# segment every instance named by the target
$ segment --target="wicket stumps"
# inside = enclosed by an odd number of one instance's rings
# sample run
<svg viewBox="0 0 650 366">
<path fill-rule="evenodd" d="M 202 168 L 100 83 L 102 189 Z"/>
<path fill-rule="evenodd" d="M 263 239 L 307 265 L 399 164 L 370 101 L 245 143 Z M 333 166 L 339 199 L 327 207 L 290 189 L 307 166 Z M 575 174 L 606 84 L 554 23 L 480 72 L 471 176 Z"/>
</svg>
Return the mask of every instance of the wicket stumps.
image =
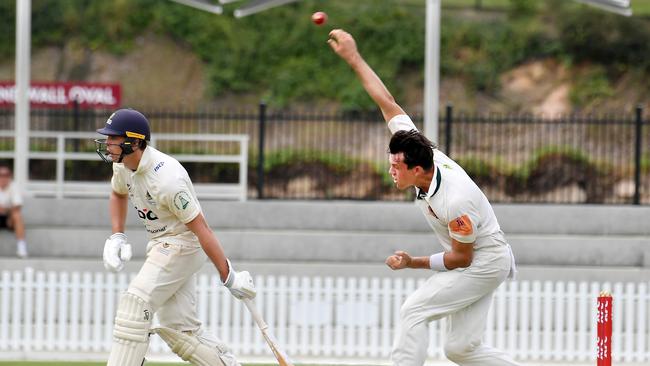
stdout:
<svg viewBox="0 0 650 366">
<path fill-rule="evenodd" d="M 606 291 L 602 291 L 597 300 L 597 366 L 612 366 L 612 360 L 611 353 L 612 347 L 612 297 L 610 293 Z"/>
</svg>

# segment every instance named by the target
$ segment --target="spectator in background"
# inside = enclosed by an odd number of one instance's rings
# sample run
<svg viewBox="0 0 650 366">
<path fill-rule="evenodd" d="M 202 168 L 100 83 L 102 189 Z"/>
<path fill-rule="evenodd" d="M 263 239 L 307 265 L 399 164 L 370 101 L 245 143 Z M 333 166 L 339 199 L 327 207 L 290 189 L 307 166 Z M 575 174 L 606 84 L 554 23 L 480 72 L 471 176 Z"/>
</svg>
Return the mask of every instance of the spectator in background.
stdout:
<svg viewBox="0 0 650 366">
<path fill-rule="evenodd" d="M 22 258 L 26 258 L 28 254 L 27 249 L 27 245 L 25 241 L 25 234 L 24 221 L 21 214 L 22 198 L 18 188 L 12 183 L 12 170 L 7 166 L 0 166 L 0 229 L 6 228 L 14 231 L 17 239 L 17 247 L 16 252 L 18 257 Z"/>
</svg>

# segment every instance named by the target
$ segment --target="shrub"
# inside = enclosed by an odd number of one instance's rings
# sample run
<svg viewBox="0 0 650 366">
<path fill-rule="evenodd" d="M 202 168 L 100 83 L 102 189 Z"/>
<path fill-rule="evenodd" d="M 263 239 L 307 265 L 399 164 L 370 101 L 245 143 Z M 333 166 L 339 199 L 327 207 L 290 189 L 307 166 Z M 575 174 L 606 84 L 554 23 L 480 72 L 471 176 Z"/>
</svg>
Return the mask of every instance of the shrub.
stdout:
<svg viewBox="0 0 650 366">
<path fill-rule="evenodd" d="M 481 186 L 500 185 L 503 180 L 504 174 L 497 163 L 488 162 L 479 158 L 471 156 L 459 158 L 456 161 L 467 173 L 477 185 Z"/>
<path fill-rule="evenodd" d="M 603 67 L 595 67 L 584 75 L 578 77 L 577 81 L 572 86 L 570 93 L 570 98 L 572 103 L 577 106 L 584 106 L 589 103 L 614 96 L 614 91 L 610 84 L 605 71 Z"/>
<path fill-rule="evenodd" d="M 549 191 L 572 184 L 576 184 L 585 190 L 587 196 L 586 203 L 601 203 L 612 194 L 614 184 L 618 179 L 610 166 L 594 164 L 582 151 L 570 148 L 550 146 L 539 151 L 524 167 L 518 177 L 518 183 L 526 182 L 523 187 L 527 192 L 535 194 Z"/>
<path fill-rule="evenodd" d="M 570 54 L 575 61 L 588 61 L 605 65 L 627 64 L 640 66 L 647 69 L 650 65 L 648 57 L 650 53 L 650 26 L 646 19 L 635 17 L 624 17 L 584 6 L 560 6 L 556 9 L 559 32 L 559 39 L 566 53 Z"/>
</svg>

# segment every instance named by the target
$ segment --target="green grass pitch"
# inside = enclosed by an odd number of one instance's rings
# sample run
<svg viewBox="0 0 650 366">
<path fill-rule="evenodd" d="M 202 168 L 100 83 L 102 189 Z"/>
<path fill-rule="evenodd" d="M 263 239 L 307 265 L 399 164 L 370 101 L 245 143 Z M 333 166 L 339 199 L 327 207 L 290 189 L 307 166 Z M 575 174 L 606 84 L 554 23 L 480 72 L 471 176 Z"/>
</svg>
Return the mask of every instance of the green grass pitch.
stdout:
<svg viewBox="0 0 650 366">
<path fill-rule="evenodd" d="M 0 361 L 0 366 L 104 366 L 107 364 L 104 362 L 59 362 L 37 361 Z M 144 366 L 171 366 L 190 365 L 185 363 L 151 363 L 147 362 Z"/>
</svg>

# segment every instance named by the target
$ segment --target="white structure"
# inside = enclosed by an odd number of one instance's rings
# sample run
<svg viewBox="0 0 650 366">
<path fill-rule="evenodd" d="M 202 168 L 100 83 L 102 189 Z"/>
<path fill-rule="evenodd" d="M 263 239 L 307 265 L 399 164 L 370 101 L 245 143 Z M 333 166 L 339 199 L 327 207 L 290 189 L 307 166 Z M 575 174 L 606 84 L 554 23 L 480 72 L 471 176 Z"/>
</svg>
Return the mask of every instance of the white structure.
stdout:
<svg viewBox="0 0 650 366">
<path fill-rule="evenodd" d="M 647 283 L 593 283 L 521 281 L 508 283 L 498 289 L 488 321 L 486 341 L 508 352 L 521 361 L 547 361 L 582 362 L 595 360 L 596 328 L 596 297 L 602 289 L 612 290 L 614 302 L 613 321 L 613 357 L 616 362 L 650 363 L 650 331 L 648 315 L 650 308 L 650 294 Z M 254 280 L 260 290 L 256 301 L 272 331 L 293 360 L 330 360 L 334 357 L 388 360 L 400 305 L 419 283 L 414 279 L 388 278 L 283 277 L 259 276 Z M 75 358 L 101 359 L 110 347 L 114 314 L 119 292 L 126 288 L 130 277 L 125 274 L 62 272 L 41 272 L 28 268 L 23 271 L 2 271 L 0 278 L 0 359 L 30 359 L 41 358 L 67 360 Z M 233 299 L 223 287 L 216 276 L 200 275 L 198 282 L 198 306 L 201 319 L 242 357 L 271 357 L 270 352 L 243 304 Z M 429 356 L 433 359 L 443 359 L 442 349 L 444 322 L 435 322 L 431 328 Z M 152 340 L 152 354 L 169 355 L 169 349 L 155 336 Z"/>
<path fill-rule="evenodd" d="M 110 182 L 100 182 L 74 181 L 65 178 L 65 172 L 66 162 L 75 161 L 100 161 L 100 157 L 94 152 L 74 152 L 66 151 L 67 144 L 71 141 L 90 141 L 101 136 L 92 132 L 31 131 L 30 138 L 45 140 L 56 140 L 55 151 L 28 151 L 22 155 L 26 159 L 15 159 L 15 161 L 32 159 L 51 160 L 56 161 L 55 180 L 34 180 L 26 179 L 22 185 L 30 195 L 44 197 L 107 197 L 110 192 Z M 248 148 L 249 136 L 241 134 L 187 134 L 157 133 L 152 136 L 150 143 L 153 147 L 160 141 L 184 141 L 192 144 L 211 143 L 237 143 L 236 153 L 230 154 L 174 154 L 175 158 L 183 163 L 191 162 L 214 163 L 227 163 L 238 164 L 238 183 L 194 183 L 196 191 L 200 198 L 220 199 L 236 199 L 244 202 L 247 197 L 248 155 Z M 15 151 L 0 151 L 0 158 L 13 158 L 17 156 Z M 0 137 L 13 137 L 13 131 L 7 130 L 0 130 Z"/>
</svg>

